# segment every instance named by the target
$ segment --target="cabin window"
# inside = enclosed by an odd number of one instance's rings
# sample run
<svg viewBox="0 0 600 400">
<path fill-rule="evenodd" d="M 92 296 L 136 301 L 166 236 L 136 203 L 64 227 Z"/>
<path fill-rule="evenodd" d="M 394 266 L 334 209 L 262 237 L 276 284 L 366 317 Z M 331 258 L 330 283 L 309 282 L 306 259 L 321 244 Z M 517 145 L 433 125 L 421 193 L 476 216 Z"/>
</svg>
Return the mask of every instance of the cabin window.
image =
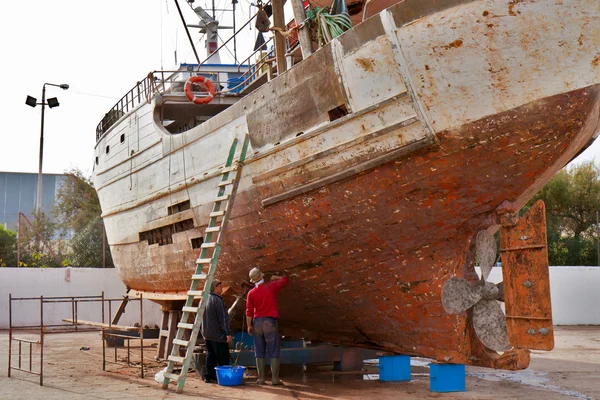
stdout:
<svg viewBox="0 0 600 400">
<path fill-rule="evenodd" d="M 110 147 L 108 144 L 106 147 L 106 154 L 109 154 L 110 148 Z"/>
<path fill-rule="evenodd" d="M 186 200 L 186 201 L 178 203 L 168 207 L 168 215 L 172 215 L 189 209 L 191 208 L 190 200 Z"/>
<path fill-rule="evenodd" d="M 160 246 L 171 244 L 173 243 L 173 234 L 193 229 L 194 228 L 193 219 L 188 219 L 183 221 L 153 229 L 148 231 L 140 232 L 139 235 L 139 241 L 147 241 L 149 245 L 157 244 Z"/>
<path fill-rule="evenodd" d="M 120 142 L 123 143 L 125 142 L 125 135 L 123 134 L 121 134 L 120 138 Z"/>
<path fill-rule="evenodd" d="M 98 165 L 99 161 L 99 159 L 97 155 L 95 158 L 95 164 Z"/>
</svg>

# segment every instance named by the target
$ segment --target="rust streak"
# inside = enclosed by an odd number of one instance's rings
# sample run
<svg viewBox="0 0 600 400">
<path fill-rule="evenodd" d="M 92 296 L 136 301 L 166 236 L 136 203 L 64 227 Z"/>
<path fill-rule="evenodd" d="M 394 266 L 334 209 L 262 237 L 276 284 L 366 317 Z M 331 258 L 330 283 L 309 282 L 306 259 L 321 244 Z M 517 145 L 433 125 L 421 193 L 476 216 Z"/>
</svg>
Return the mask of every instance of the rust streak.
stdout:
<svg viewBox="0 0 600 400">
<path fill-rule="evenodd" d="M 372 59 L 366 58 L 357 58 L 356 61 L 365 71 L 372 72 L 374 71 L 374 62 Z"/>
<path fill-rule="evenodd" d="M 443 47 L 446 49 L 457 48 L 462 46 L 463 42 L 463 40 L 462 39 L 458 39 L 454 41 Z"/>
<path fill-rule="evenodd" d="M 521 3 L 524 1 L 522 0 L 512 0 L 509 2 L 508 11 L 509 15 L 514 16 L 518 16 L 516 15 L 521 13 L 517 10 L 515 13 L 514 7 L 519 3 Z"/>
</svg>

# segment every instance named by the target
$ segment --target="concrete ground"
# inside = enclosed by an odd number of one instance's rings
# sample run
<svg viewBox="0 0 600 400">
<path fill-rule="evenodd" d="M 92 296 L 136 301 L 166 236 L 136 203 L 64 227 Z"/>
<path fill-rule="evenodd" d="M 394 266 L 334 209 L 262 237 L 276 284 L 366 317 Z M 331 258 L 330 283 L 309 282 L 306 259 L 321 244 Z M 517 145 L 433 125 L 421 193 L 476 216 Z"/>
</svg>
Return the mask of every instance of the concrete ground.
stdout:
<svg viewBox="0 0 600 400">
<path fill-rule="evenodd" d="M 145 379 L 139 378 L 139 369 L 108 365 L 109 372 L 102 372 L 102 347 L 99 332 L 57 334 L 47 335 L 44 358 L 44 387 L 39 387 L 39 377 L 13 370 L 13 378 L 6 377 L 8 354 L 8 332 L 0 332 L 0 369 L 4 372 L 0 379 L 0 399 L 45 399 L 171 399 L 178 398 L 223 399 L 309 399 L 313 400 L 340 399 L 421 399 L 428 398 L 461 399 L 600 399 L 600 327 L 556 327 L 556 348 L 551 352 L 534 352 L 530 369 L 514 372 L 467 367 L 467 392 L 441 394 L 430 393 L 427 360 L 414 359 L 411 382 L 386 383 L 376 380 L 377 368 L 372 366 L 359 373 L 333 373 L 330 366 L 310 367 L 305 371 L 298 367 L 288 367 L 281 372 L 286 386 L 275 387 L 269 386 L 260 387 L 255 384 L 255 370 L 250 370 L 243 386 L 227 387 L 204 383 L 194 373 L 190 372 L 183 394 L 176 394 L 174 390 L 163 390 L 153 377 L 164 366 L 156 362 L 149 363 Z M 150 360 L 155 353 L 155 348 L 148 348 L 144 350 Z M 131 349 L 133 360 L 139 355 L 139 348 Z M 34 353 L 33 363 L 39 365 L 39 354 Z M 127 351 L 120 349 L 117 357 L 124 358 Z M 28 365 L 28 356 L 23 359 L 23 365 Z M 151 344 L 157 341 L 146 340 L 144 344 Z M 13 366 L 19 361 L 13 359 Z M 85 346 L 90 350 L 80 350 Z"/>
</svg>

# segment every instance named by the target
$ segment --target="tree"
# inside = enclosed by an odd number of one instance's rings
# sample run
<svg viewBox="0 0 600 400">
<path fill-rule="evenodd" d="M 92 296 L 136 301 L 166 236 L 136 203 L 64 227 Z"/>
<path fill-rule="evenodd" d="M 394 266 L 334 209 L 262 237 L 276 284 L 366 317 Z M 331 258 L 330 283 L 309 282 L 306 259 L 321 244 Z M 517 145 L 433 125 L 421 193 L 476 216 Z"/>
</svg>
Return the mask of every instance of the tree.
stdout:
<svg viewBox="0 0 600 400">
<path fill-rule="evenodd" d="M 532 204 L 539 199 L 543 200 L 546 206 L 549 259 L 550 265 L 597 265 L 596 234 L 596 214 L 600 207 L 600 170 L 591 161 L 563 169 L 544 186 L 528 204 Z"/>
<path fill-rule="evenodd" d="M 41 268 L 56 267 L 61 267 L 62 265 L 64 247 L 60 237 L 56 237 L 57 229 L 56 224 L 49 219 L 43 212 L 34 213 L 32 222 L 28 219 L 22 220 L 19 234 L 20 250 L 20 262 L 19 267 L 37 267 Z"/>
<path fill-rule="evenodd" d="M 16 237 L 16 232 L 5 230 L 1 224 L 0 227 L 0 267 L 6 267 L 17 266 L 17 253 L 16 248 L 17 244 Z"/>
<path fill-rule="evenodd" d="M 101 209 L 98 197 L 90 179 L 84 176 L 80 170 L 74 169 L 65 173 L 66 178 L 57 194 L 54 212 L 57 220 L 66 236 L 71 236 L 71 247 L 70 264 L 74 266 L 89 267 L 103 267 L 103 257 L 106 256 L 106 267 L 114 267 L 113 263 L 104 238 L 104 226 L 101 216 Z"/>
</svg>

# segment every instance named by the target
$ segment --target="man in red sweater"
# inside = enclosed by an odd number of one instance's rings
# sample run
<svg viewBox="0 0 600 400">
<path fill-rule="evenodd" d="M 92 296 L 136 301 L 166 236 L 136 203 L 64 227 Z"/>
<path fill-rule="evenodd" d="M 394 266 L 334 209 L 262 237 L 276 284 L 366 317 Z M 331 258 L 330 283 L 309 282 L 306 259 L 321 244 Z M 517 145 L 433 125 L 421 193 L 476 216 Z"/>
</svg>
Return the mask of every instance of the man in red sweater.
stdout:
<svg viewBox="0 0 600 400">
<path fill-rule="evenodd" d="M 279 290 L 288 284 L 288 277 L 284 277 L 272 276 L 270 283 L 264 283 L 264 274 L 256 267 L 249 272 L 250 281 L 256 285 L 247 295 L 247 302 L 246 313 L 248 320 L 248 333 L 253 335 L 257 370 L 259 377 L 257 383 L 262 386 L 265 382 L 265 355 L 270 358 L 273 385 L 279 385 L 283 383 L 279 380 L 280 353 L 278 325 L 277 320 L 279 316 L 276 295 Z"/>
</svg>

